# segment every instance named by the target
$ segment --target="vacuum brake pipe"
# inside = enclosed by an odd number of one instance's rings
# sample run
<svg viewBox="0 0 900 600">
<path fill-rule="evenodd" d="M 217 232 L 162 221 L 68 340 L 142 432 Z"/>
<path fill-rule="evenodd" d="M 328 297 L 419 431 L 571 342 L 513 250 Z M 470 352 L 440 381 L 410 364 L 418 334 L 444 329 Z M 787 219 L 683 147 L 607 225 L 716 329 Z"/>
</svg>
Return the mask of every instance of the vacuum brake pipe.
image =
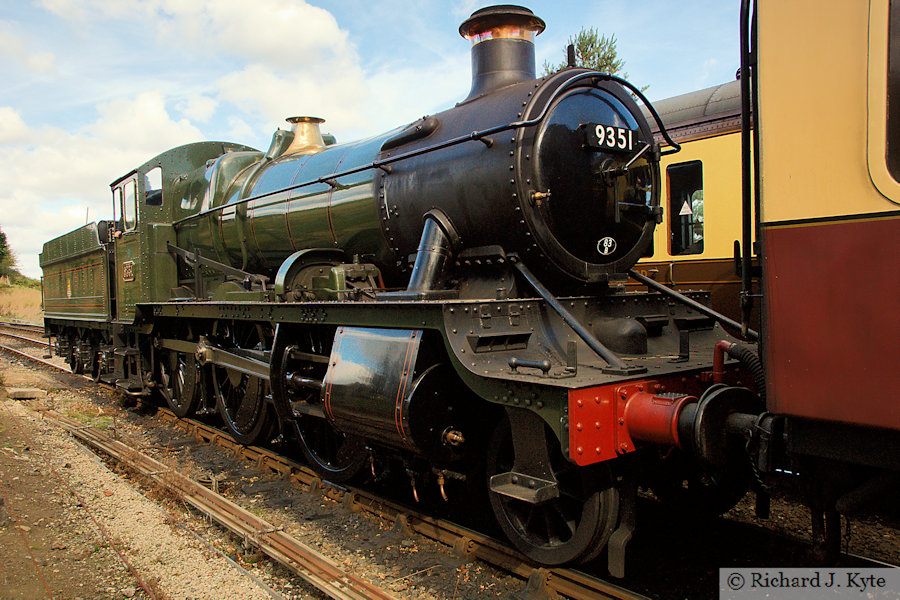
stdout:
<svg viewBox="0 0 900 600">
<path fill-rule="evenodd" d="M 726 354 L 731 357 L 736 359 L 744 365 L 752 376 L 759 395 L 765 402 L 765 372 L 758 356 L 751 350 L 739 344 L 723 340 L 716 343 L 714 351 L 713 368 L 713 381 L 721 384 L 724 380 L 724 358 Z"/>
</svg>

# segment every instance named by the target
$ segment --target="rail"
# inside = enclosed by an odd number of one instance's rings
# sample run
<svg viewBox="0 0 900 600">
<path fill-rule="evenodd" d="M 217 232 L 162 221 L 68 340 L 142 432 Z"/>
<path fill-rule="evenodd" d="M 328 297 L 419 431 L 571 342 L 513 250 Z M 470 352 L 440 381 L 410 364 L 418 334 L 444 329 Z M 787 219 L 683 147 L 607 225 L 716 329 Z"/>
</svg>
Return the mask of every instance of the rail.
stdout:
<svg viewBox="0 0 900 600">
<path fill-rule="evenodd" d="M 41 340 L 9 333 L 0 331 L 0 336 L 2 336 L 20 340 L 44 346 L 49 346 L 49 342 L 46 340 L 41 339 Z"/>
<path fill-rule="evenodd" d="M 5 327 L 28 330 L 35 332 L 44 332 L 44 325 L 17 319 L 0 319 L 0 326 Z"/>
<path fill-rule="evenodd" d="M 265 520 L 249 512 L 199 483 L 171 469 L 164 464 L 92 427 L 86 427 L 80 422 L 50 410 L 45 410 L 46 417 L 89 446 L 106 454 L 151 481 L 165 488 L 240 537 L 249 541 L 270 557 L 292 570 L 327 596 L 339 600 L 395 600 L 396 596 L 365 580 L 344 570 L 331 560 Z"/>
</svg>

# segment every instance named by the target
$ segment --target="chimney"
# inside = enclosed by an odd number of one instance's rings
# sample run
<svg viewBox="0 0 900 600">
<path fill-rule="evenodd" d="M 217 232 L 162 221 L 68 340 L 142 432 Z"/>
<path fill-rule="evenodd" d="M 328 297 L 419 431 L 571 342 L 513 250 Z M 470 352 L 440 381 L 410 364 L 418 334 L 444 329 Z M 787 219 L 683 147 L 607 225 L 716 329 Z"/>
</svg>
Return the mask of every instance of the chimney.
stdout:
<svg viewBox="0 0 900 600">
<path fill-rule="evenodd" d="M 286 118 L 286 121 L 292 125 L 292 131 L 294 135 L 293 140 L 283 155 L 300 154 L 310 154 L 319 152 L 325 148 L 325 144 L 321 134 L 319 126 L 325 120 L 317 117 L 301 116 Z"/>
<path fill-rule="evenodd" d="M 545 22 L 529 9 L 514 5 L 498 5 L 484 8 L 474 12 L 459 28 L 460 35 L 472 42 L 472 88 L 466 101 L 509 85 L 535 78 L 535 61 L 534 38 L 545 29 Z"/>
</svg>

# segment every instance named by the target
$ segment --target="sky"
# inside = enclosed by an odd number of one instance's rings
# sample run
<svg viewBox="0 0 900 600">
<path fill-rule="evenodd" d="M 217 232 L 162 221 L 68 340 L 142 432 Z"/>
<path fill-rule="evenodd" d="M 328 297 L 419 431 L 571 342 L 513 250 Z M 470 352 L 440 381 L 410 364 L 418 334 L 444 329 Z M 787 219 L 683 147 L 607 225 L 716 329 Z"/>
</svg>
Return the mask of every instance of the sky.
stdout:
<svg viewBox="0 0 900 600">
<path fill-rule="evenodd" d="M 0 209 L 0 228 L 5 232 L 24 275 L 39 277 L 38 255 L 43 242 L 91 221 L 111 217 L 110 182 L 168 148 L 201 140 L 232 141 L 265 150 L 276 127 L 289 128 L 284 119 L 298 114 L 326 118 L 323 131 L 335 134 L 339 142 L 370 136 L 447 108 L 467 95 L 471 82 L 469 44 L 458 35 L 459 24 L 475 10 L 498 2 L 467 0 L 250 0 L 0 0 Z M 536 39 L 536 64 L 562 62 L 567 39 L 586 26 L 615 37 L 627 76 L 654 101 L 732 80 L 738 67 L 739 0 L 534 0 L 522 3 L 547 22 L 547 30 Z"/>
</svg>

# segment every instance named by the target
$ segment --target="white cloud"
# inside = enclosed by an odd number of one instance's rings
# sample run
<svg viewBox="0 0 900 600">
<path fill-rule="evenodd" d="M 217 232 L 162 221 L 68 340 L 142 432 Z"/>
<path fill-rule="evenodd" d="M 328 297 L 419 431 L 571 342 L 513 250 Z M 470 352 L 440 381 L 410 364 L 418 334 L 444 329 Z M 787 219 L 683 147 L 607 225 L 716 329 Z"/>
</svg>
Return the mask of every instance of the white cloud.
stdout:
<svg viewBox="0 0 900 600">
<path fill-rule="evenodd" d="M 55 56 L 50 52 L 42 52 L 34 53 L 29 50 L 28 45 L 24 39 L 12 31 L 18 28 L 18 24 L 10 21 L 0 21 L 0 59 L 7 59 L 21 64 L 34 73 L 41 75 L 52 75 L 56 73 L 55 62 Z"/>
<path fill-rule="evenodd" d="M 203 134 L 186 119 L 176 121 L 171 118 L 166 109 L 163 93 L 159 91 L 147 91 L 132 99 L 117 99 L 97 106 L 101 118 L 87 129 L 97 138 L 120 148 L 129 148 L 133 151 L 154 154 L 167 147 L 201 139 Z"/>
<path fill-rule="evenodd" d="M 347 31 L 341 28 L 332 13 L 301 0 L 256 0 L 250 8 L 244 0 L 141 0 L 42 0 L 45 7 L 66 19 L 118 19 L 139 14 L 147 31 L 156 31 L 162 48 L 183 48 L 187 58 L 192 53 L 205 57 L 210 66 L 206 71 L 212 82 L 207 89 L 196 90 L 177 105 L 180 114 L 198 123 L 206 123 L 216 114 L 226 118 L 236 111 L 245 122 L 281 124 L 286 116 L 313 115 L 327 119 L 326 130 L 338 133 L 342 139 L 375 133 L 409 121 L 465 95 L 469 86 L 469 60 L 466 45 L 457 39 L 456 52 L 440 51 L 437 65 L 431 60 L 419 67 L 407 67 L 409 57 L 397 56 L 395 64 L 378 63 L 378 71 L 366 70 Z M 427 22 L 410 6 L 401 19 L 406 25 L 399 28 L 416 39 L 415 46 L 425 49 L 435 43 Z M 465 0 L 463 7 L 448 10 L 470 14 L 473 0 Z M 415 82 L 415 95 L 410 95 L 410 82 Z"/>
<path fill-rule="evenodd" d="M 454 16 L 458 18 L 461 22 L 469 18 L 474 11 L 486 5 L 482 0 L 460 0 L 452 5 L 451 11 Z"/>
<path fill-rule="evenodd" d="M 259 137 L 259 131 L 248 124 L 243 119 L 233 116 L 228 118 L 228 130 L 227 135 L 229 140 L 250 140 Z"/>
<path fill-rule="evenodd" d="M 716 70 L 720 62 L 715 58 L 709 58 L 704 61 L 702 67 L 700 74 L 695 80 L 698 87 L 705 85 L 707 85 L 712 72 Z"/>
<path fill-rule="evenodd" d="M 289 69 L 300 63 L 328 59 L 332 56 L 349 57 L 354 54 L 346 31 L 341 30 L 332 14 L 325 10 L 302 2 L 286 2 L 282 0 L 256 0 L 250 9 L 245 0 L 218 0 L 214 2 L 186 2 L 182 0 L 163 0 L 164 10 L 175 17 L 181 28 L 202 28 L 206 35 L 216 38 L 220 50 L 244 58 L 249 62 L 259 62 Z"/>
<path fill-rule="evenodd" d="M 91 220 L 109 217 L 112 210 L 108 183 L 167 148 L 203 139 L 203 134 L 186 120 L 175 120 L 169 115 L 161 92 L 149 91 L 129 99 L 120 99 L 98 106 L 99 118 L 83 131 L 69 132 L 57 128 L 43 127 L 33 130 L 33 138 L 42 143 L 32 146 L 14 145 L 0 140 L 0 150 L 5 158 L 0 168 L 0 223 L 19 259 L 23 272 L 31 276 L 39 276 L 37 257 L 43 242 L 83 224 L 87 208 Z M 0 108 L 0 125 L 7 117 L 16 123 L 17 113 Z M 28 132 L 27 123 L 19 121 Z"/>
<path fill-rule="evenodd" d="M 341 127 L 358 127 L 364 125 L 363 118 L 358 109 L 361 102 L 368 100 L 363 72 L 357 67 L 329 73 L 320 67 L 305 71 L 284 73 L 263 65 L 256 64 L 222 77 L 216 84 L 222 97 L 247 112 L 256 113 L 268 120 L 280 121 L 287 117 L 297 115 L 320 116 Z"/>
<path fill-rule="evenodd" d="M 469 90 L 470 76 L 469 56 L 464 52 L 444 57 L 440 63 L 420 68 L 404 67 L 400 64 L 388 65 L 374 73 L 366 73 L 358 65 L 349 65 L 345 68 L 335 69 L 326 64 L 305 67 L 291 73 L 257 64 L 221 77 L 217 85 L 221 97 L 246 112 L 258 114 L 263 121 L 281 124 L 286 117 L 297 115 L 318 116 L 327 120 L 324 130 L 337 133 L 341 139 L 375 134 L 411 121 L 436 108 L 448 108 L 451 99 L 464 97 Z M 410 82 L 416 82 L 413 91 Z"/>
<path fill-rule="evenodd" d="M 180 112 L 192 120 L 203 123 L 208 122 L 214 113 L 219 104 L 218 101 L 206 95 L 200 94 L 191 94 L 181 103 L 177 107 Z"/>
<path fill-rule="evenodd" d="M 244 0 L 117 0 L 42 0 L 40 5 L 58 16 L 71 21 L 84 23 L 120 19 L 139 19 L 148 30 L 155 29 L 165 44 L 187 47 L 212 55 L 230 54 L 252 63 L 260 62 L 285 68 L 304 62 L 318 61 L 333 56 L 353 57 L 354 52 L 346 31 L 342 30 L 331 12 L 299 0 L 257 0 L 250 5 Z"/>
<path fill-rule="evenodd" d="M 0 146 L 7 144 L 16 144 L 27 140 L 29 136 L 29 128 L 22 119 L 19 113 L 13 107 L 5 106 L 0 108 Z"/>
<path fill-rule="evenodd" d="M 413 48 L 426 49 L 439 59 L 424 61 L 398 55 L 391 64 L 367 55 L 378 70 L 365 69 L 350 36 L 329 12 L 300 0 L 219 0 L 40 0 L 43 7 L 71 24 L 71 30 L 84 40 L 113 31 L 140 33 L 138 41 L 105 36 L 106 45 L 88 45 L 80 55 L 102 63 L 104 70 L 122 74 L 112 89 L 103 78 L 103 92 L 123 95 L 99 104 L 92 100 L 98 115 L 85 126 L 67 130 L 23 122 L 20 112 L 0 108 L 0 151 L 6 159 L 0 165 L 0 221 L 27 274 L 38 275 L 37 258 L 42 242 L 84 223 L 85 208 L 89 208 L 91 220 L 110 216 L 109 182 L 167 148 L 207 137 L 195 125 L 208 123 L 209 136 L 259 146 L 263 151 L 275 126 L 286 128 L 284 117 L 310 114 L 328 119 L 323 129 L 344 141 L 378 133 L 447 107 L 467 93 L 470 80 L 467 44 L 456 38 L 451 49 L 436 48 L 424 18 L 410 9 L 396 28 L 416 38 Z M 180 62 L 169 71 L 161 72 L 146 52 L 160 60 L 177 53 Z M 38 141 L 37 147 L 11 145 L 28 137 Z M 85 74 L 97 69 L 94 61 L 82 65 Z"/>
</svg>

